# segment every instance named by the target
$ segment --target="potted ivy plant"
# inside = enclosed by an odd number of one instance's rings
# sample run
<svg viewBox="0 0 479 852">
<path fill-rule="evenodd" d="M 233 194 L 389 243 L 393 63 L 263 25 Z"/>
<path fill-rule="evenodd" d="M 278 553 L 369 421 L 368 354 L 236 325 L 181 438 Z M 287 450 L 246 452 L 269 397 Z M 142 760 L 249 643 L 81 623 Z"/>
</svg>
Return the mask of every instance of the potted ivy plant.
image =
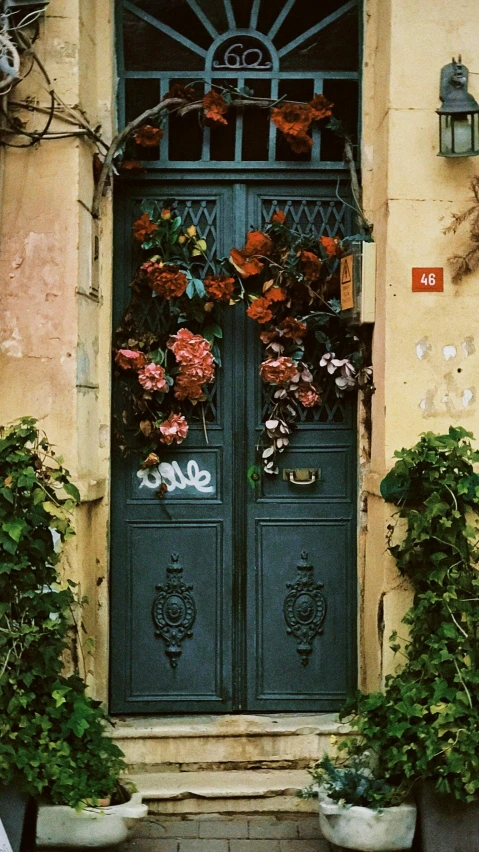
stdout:
<svg viewBox="0 0 479 852">
<path fill-rule="evenodd" d="M 392 648 L 405 655 L 405 664 L 399 672 L 387 678 L 384 692 L 358 696 L 346 706 L 342 715 L 349 716 L 358 733 L 358 744 L 373 751 L 380 774 L 386 769 L 393 785 L 408 781 L 414 785 L 419 805 L 419 823 L 422 852 L 477 852 L 479 848 L 479 531 L 479 475 L 476 471 L 479 453 L 471 444 L 472 434 L 461 428 L 451 427 L 446 435 L 425 434 L 414 447 L 396 452 L 397 462 L 380 485 L 383 498 L 399 507 L 395 518 L 403 522 L 399 531 L 394 523 L 390 527 L 389 549 L 396 560 L 400 572 L 411 581 L 414 589 L 414 604 L 403 619 L 410 632 L 406 639 L 392 635 Z"/>
<path fill-rule="evenodd" d="M 69 649 L 68 639 L 74 626 L 75 584 L 64 576 L 59 563 L 62 544 L 72 536 L 71 512 L 79 499 L 79 494 L 62 462 L 32 418 L 24 418 L 0 433 L 0 779 L 9 796 L 13 789 L 21 797 L 31 796 L 43 804 L 67 806 L 74 814 L 86 805 L 97 806 L 104 797 L 118 794 L 120 776 L 125 768 L 122 752 L 104 730 L 108 721 L 102 706 L 88 695 L 85 682 L 77 670 L 69 674 L 64 671 L 65 654 Z M 16 824 L 8 824 L 15 852 L 19 850 L 23 818 L 20 813 Z M 11 815 L 8 804 L 2 809 L 0 799 L 0 817 L 8 822 Z"/>
<path fill-rule="evenodd" d="M 413 841 L 416 821 L 416 807 L 414 803 L 406 800 L 410 792 L 408 785 L 403 783 L 395 788 L 387 778 L 376 776 L 372 754 L 366 751 L 358 752 L 357 743 L 351 738 L 340 743 L 337 756 L 324 755 L 309 771 L 314 782 L 302 791 L 302 798 L 317 794 L 319 801 L 319 817 L 322 833 L 328 841 L 344 849 L 353 849 L 359 852 L 390 852 L 410 849 Z M 346 751 L 346 756 L 341 758 L 341 751 Z"/>
</svg>

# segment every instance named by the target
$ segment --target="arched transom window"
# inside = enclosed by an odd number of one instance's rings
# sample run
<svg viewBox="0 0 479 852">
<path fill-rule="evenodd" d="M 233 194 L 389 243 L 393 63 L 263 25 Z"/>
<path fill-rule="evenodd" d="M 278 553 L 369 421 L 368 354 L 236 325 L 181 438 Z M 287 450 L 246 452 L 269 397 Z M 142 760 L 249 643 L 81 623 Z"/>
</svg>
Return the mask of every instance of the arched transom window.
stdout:
<svg viewBox="0 0 479 852">
<path fill-rule="evenodd" d="M 357 135 L 359 42 L 357 0 L 183 0 L 118 0 L 118 61 L 120 81 L 119 103 L 120 122 L 124 124 L 155 104 L 177 83 L 194 83 L 197 92 L 206 91 L 214 84 L 246 90 L 261 98 L 308 101 L 316 94 L 323 94 L 335 104 L 334 112 L 354 139 Z M 194 115 L 180 119 L 170 118 L 161 145 L 147 154 L 152 168 L 194 168 L 209 169 L 234 166 L 273 169 L 287 162 L 288 168 L 309 169 L 341 168 L 342 145 L 331 131 L 314 129 L 312 151 L 306 154 L 295 154 L 270 121 L 266 111 L 248 109 L 230 116 L 226 127 L 212 129 L 202 126 Z"/>
</svg>

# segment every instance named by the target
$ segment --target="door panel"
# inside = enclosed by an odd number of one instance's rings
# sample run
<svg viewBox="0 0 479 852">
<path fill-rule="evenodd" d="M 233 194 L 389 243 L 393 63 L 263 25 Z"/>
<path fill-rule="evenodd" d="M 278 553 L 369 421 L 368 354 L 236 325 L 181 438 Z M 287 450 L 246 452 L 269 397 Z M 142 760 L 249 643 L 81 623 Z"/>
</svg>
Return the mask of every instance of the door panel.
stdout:
<svg viewBox="0 0 479 852">
<path fill-rule="evenodd" d="M 138 459 L 113 457 L 112 569 L 111 710 L 116 713 L 161 712 L 292 712 L 336 709 L 355 682 L 355 503 L 356 499 L 355 408 L 353 400 L 325 399 L 320 409 L 306 413 L 279 468 L 320 470 L 319 481 L 307 486 L 294 485 L 279 476 L 265 479 L 253 490 L 245 473 L 257 461 L 255 452 L 268 392 L 257 375 L 261 356 L 256 324 L 246 317 L 242 303 L 224 312 L 223 361 L 205 413 L 206 428 L 199 413 L 194 412 L 189 435 L 179 449 L 164 448 L 161 472 L 170 490 L 162 501 L 156 496 L 160 476 L 151 471 L 138 471 Z M 329 235 L 343 235 L 350 230 L 348 207 L 337 202 L 334 184 L 282 185 L 185 183 L 162 186 L 146 183 L 125 187 L 118 201 L 116 328 L 129 297 L 128 286 L 138 262 L 131 238 L 131 226 L 142 198 L 175 199 L 177 210 L 207 241 L 210 254 L 224 256 L 231 246 L 243 246 L 247 228 L 267 223 L 275 209 L 284 209 L 291 227 L 326 229 Z"/>
</svg>

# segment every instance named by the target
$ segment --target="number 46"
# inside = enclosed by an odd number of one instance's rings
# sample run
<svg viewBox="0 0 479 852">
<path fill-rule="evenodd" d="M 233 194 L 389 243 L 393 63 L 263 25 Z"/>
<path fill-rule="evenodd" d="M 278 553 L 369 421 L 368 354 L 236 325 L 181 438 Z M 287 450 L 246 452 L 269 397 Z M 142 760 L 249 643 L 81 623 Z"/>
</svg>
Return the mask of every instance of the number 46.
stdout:
<svg viewBox="0 0 479 852">
<path fill-rule="evenodd" d="M 434 287 L 436 283 L 436 275 L 435 273 L 431 273 L 428 275 L 424 273 L 421 278 L 420 281 L 422 285 Z"/>
</svg>

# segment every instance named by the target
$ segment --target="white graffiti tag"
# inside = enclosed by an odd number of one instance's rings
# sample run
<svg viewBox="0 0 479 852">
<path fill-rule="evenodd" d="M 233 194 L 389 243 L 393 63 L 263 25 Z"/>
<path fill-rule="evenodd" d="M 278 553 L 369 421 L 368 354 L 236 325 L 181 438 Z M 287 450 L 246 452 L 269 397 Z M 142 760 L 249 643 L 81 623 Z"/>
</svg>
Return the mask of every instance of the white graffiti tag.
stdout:
<svg viewBox="0 0 479 852">
<path fill-rule="evenodd" d="M 211 473 L 205 470 L 200 471 L 198 463 L 192 459 L 187 462 L 186 471 L 186 477 L 176 460 L 171 463 L 163 462 L 159 464 L 157 468 L 151 468 L 144 470 L 138 470 L 137 475 L 140 480 L 140 488 L 146 487 L 152 489 L 158 488 L 163 481 L 166 485 L 169 494 L 177 489 L 184 490 L 188 485 L 201 493 L 212 493 L 215 487 L 208 485 L 211 481 Z"/>
</svg>

